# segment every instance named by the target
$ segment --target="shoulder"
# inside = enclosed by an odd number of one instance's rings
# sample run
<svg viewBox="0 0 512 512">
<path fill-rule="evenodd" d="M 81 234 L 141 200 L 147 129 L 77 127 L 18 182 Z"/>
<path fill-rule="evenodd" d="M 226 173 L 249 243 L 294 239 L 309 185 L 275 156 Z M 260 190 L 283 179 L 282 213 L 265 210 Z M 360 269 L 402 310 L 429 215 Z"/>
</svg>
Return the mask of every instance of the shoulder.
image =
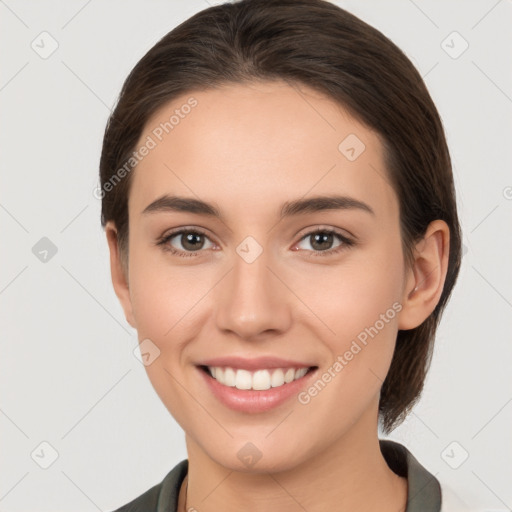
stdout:
<svg viewBox="0 0 512 512">
<path fill-rule="evenodd" d="M 440 512 L 477 512 L 477 509 L 470 506 L 466 503 L 456 494 L 452 488 L 445 484 L 446 483 L 441 482 L 441 496 L 442 494 L 441 507 Z"/>
<path fill-rule="evenodd" d="M 176 465 L 164 478 L 161 482 L 155 485 L 131 501 L 111 512 L 156 512 L 159 510 L 165 510 L 169 512 L 176 512 L 178 497 L 181 484 L 187 473 L 188 467 L 188 460 L 185 459 Z"/>
</svg>

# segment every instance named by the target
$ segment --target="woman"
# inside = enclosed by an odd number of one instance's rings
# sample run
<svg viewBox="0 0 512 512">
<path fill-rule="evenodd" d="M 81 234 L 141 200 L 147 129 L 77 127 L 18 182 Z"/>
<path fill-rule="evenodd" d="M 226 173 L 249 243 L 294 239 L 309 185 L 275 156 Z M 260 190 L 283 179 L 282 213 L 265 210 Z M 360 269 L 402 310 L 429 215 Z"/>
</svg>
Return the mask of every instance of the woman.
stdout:
<svg viewBox="0 0 512 512">
<path fill-rule="evenodd" d="M 381 33 L 335 5 L 319 0 L 245 0 L 204 9 L 171 31 L 144 56 L 128 76 L 106 129 L 100 165 L 102 220 L 109 244 L 113 285 L 129 323 L 137 330 L 142 357 L 153 388 L 185 433 L 188 458 L 172 469 L 163 481 L 118 510 L 122 511 L 337 510 L 432 512 L 452 510 L 439 483 L 402 444 L 378 438 L 378 422 L 387 434 L 404 419 L 422 392 L 438 322 L 455 283 L 460 265 L 461 239 L 449 153 L 440 117 L 418 72 L 401 51 Z"/>
</svg>

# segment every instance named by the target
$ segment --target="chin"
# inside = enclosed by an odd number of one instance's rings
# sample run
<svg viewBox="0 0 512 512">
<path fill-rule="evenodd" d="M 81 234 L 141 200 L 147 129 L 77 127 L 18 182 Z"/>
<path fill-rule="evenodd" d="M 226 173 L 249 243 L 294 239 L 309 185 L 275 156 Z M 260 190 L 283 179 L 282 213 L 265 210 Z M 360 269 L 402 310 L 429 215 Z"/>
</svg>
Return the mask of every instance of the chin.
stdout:
<svg viewBox="0 0 512 512">
<path fill-rule="evenodd" d="M 215 463 L 229 470 L 244 473 L 260 474 L 281 472 L 291 470 L 304 463 L 308 460 L 307 446 L 295 439 L 289 446 L 284 446 L 281 442 L 277 445 L 264 438 L 258 438 L 251 442 L 245 435 L 242 440 L 232 439 L 219 446 L 209 448 L 203 445 L 205 454 Z M 297 451 L 297 447 L 302 447 L 301 452 Z"/>
</svg>

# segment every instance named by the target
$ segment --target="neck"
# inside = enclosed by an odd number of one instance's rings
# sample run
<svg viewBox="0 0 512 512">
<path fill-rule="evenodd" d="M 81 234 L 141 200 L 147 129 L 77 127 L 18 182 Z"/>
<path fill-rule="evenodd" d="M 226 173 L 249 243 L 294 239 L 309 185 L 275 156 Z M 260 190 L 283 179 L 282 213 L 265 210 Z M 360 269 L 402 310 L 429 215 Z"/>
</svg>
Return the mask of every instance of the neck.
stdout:
<svg viewBox="0 0 512 512">
<path fill-rule="evenodd" d="M 310 512 L 322 512 L 326 510 L 370 512 L 376 510 L 383 512 L 405 512 L 407 499 L 407 480 L 397 475 L 390 469 L 381 453 L 376 429 L 364 428 L 358 423 L 333 445 L 291 469 L 274 472 L 240 472 L 215 463 L 200 447 L 187 436 L 187 447 L 189 463 L 189 471 L 179 496 L 179 512 L 192 509 L 210 512 L 221 510 L 228 512 L 243 510 L 250 512 L 295 512 L 301 508 Z"/>
</svg>

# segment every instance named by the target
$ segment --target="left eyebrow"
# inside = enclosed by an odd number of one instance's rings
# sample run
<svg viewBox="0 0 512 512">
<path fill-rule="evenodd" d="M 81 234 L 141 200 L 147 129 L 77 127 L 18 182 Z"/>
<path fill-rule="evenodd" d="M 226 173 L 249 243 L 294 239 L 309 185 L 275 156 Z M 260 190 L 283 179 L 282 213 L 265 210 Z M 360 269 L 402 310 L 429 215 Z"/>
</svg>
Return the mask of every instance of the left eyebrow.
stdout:
<svg viewBox="0 0 512 512">
<path fill-rule="evenodd" d="M 300 199 L 289 202 L 285 202 L 282 206 L 280 216 L 281 219 L 288 217 L 317 212 L 325 210 L 339 210 L 358 209 L 369 213 L 375 215 L 374 210 L 367 204 L 359 200 L 348 196 L 333 195 L 331 196 L 317 196 L 306 199 Z M 166 194 L 157 199 L 151 203 L 143 210 L 142 214 L 147 214 L 153 212 L 164 212 L 171 211 L 186 212 L 220 219 L 224 219 L 221 213 L 213 204 L 195 198 L 176 196 L 170 196 Z"/>
<path fill-rule="evenodd" d="M 313 213 L 325 210 L 337 210 L 358 209 L 369 213 L 375 215 L 374 210 L 367 204 L 354 198 L 347 196 L 334 195 L 330 196 L 317 196 L 306 199 L 302 199 L 284 203 L 281 210 L 280 219 L 301 214 Z"/>
</svg>

